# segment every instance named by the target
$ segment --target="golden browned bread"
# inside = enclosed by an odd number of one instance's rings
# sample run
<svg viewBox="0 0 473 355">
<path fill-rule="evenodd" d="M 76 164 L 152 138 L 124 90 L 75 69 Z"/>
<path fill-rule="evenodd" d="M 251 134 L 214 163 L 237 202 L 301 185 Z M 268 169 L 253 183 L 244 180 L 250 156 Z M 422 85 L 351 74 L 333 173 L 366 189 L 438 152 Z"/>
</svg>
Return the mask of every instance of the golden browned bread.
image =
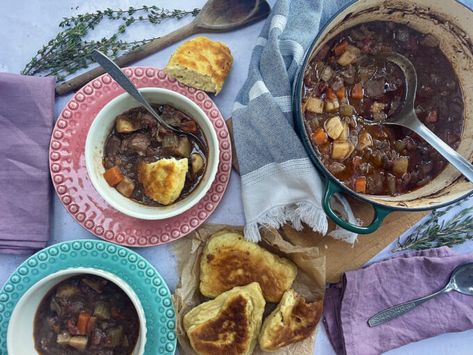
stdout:
<svg viewBox="0 0 473 355">
<path fill-rule="evenodd" d="M 223 43 L 213 41 L 205 37 L 196 37 L 186 42 L 176 49 L 164 70 L 166 74 L 170 75 L 186 85 L 199 89 L 217 94 L 221 91 L 225 79 L 230 71 L 233 61 L 231 53 L 228 47 Z"/>
<path fill-rule="evenodd" d="M 152 163 L 141 163 L 138 168 L 138 179 L 143 185 L 145 195 L 157 202 L 164 205 L 172 204 L 180 195 L 183 189 L 188 169 L 188 159 L 186 158 L 178 160 L 172 158 L 170 159 L 161 159 Z"/>
<path fill-rule="evenodd" d="M 292 289 L 286 291 L 277 307 L 264 321 L 259 338 L 259 342 L 260 348 L 264 351 L 275 351 L 282 347 L 302 340 L 310 336 L 313 332 L 322 315 L 322 301 L 307 303 L 304 298 Z"/>
<path fill-rule="evenodd" d="M 256 344 L 262 321 L 265 303 L 260 286 L 256 282 L 242 287 L 236 287 L 229 291 L 223 293 L 213 300 L 201 304 L 194 308 L 184 316 L 183 325 L 193 348 L 198 354 L 223 355 L 251 354 Z"/>
<path fill-rule="evenodd" d="M 222 231 L 215 234 L 209 239 L 202 255 L 201 263 L 200 286 L 201 293 L 208 297 L 214 297 L 236 286 L 246 285 L 251 282 L 258 282 L 261 287 L 266 301 L 278 303 L 284 292 L 291 287 L 297 273 L 297 267 L 288 260 L 275 255 L 256 244 L 245 240 L 241 234 L 226 231 Z"/>
</svg>

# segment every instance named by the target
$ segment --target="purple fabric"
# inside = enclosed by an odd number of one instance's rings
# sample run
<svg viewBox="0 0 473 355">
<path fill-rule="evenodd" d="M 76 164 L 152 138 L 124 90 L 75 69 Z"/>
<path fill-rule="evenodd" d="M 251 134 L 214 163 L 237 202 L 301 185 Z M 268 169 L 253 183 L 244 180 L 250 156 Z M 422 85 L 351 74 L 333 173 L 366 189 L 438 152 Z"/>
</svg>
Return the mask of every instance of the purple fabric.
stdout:
<svg viewBox="0 0 473 355">
<path fill-rule="evenodd" d="M 49 209 L 51 193 L 49 175 L 48 152 L 50 136 L 53 123 L 54 95 L 55 79 L 51 77 L 45 78 L 23 76 L 0 72 L 0 253 L 16 254 L 31 253 L 46 246 L 49 236 Z"/>
<path fill-rule="evenodd" d="M 400 256 L 379 262 L 358 270 L 346 273 L 343 282 L 329 287 L 325 295 L 324 308 L 324 324 L 329 338 L 337 354 L 358 355 L 366 355 L 379 354 L 405 344 L 449 332 L 458 332 L 473 328 L 473 297 L 454 292 L 441 295 L 421 305 L 398 318 L 373 328 L 368 327 L 367 321 L 372 315 L 393 305 L 429 294 L 441 288 L 448 282 L 450 274 L 457 265 L 473 261 L 473 254 L 456 255 L 448 246 Z"/>
</svg>

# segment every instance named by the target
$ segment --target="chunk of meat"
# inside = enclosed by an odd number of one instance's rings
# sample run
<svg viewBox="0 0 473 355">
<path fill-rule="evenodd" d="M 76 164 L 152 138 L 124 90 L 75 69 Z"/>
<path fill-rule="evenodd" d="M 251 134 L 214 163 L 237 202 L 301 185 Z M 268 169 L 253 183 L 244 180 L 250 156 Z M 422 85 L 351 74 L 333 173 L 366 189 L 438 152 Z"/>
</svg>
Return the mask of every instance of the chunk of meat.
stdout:
<svg viewBox="0 0 473 355">
<path fill-rule="evenodd" d="M 365 88 L 365 94 L 369 97 L 375 98 L 377 97 L 381 97 L 385 92 L 385 82 L 383 78 L 378 78 L 380 79 L 372 79 L 367 81 L 364 88 Z"/>
<path fill-rule="evenodd" d="M 145 155 L 147 149 L 150 144 L 150 139 L 147 134 L 141 133 L 137 133 L 127 140 L 126 144 L 128 149 L 140 155 Z"/>
</svg>

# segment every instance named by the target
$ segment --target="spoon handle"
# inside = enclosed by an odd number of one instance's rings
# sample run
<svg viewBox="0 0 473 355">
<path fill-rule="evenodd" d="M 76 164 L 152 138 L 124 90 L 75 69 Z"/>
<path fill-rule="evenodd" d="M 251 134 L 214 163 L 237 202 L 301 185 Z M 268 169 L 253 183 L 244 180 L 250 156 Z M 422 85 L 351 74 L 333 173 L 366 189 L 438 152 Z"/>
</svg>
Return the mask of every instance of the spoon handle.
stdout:
<svg viewBox="0 0 473 355">
<path fill-rule="evenodd" d="M 92 57 L 123 89 L 142 105 L 164 126 L 170 129 L 175 130 L 170 126 L 156 113 L 154 109 L 149 103 L 142 95 L 139 91 L 131 81 L 114 62 L 105 55 L 98 50 L 94 50 L 91 55 Z"/>
<path fill-rule="evenodd" d="M 445 292 L 448 292 L 452 289 L 448 288 L 444 288 L 432 294 L 397 305 L 391 307 L 379 312 L 373 316 L 368 320 L 368 324 L 370 327 L 374 327 L 389 321 L 398 317 L 408 312 L 419 305 Z"/>
<path fill-rule="evenodd" d="M 458 170 L 471 182 L 473 182 L 473 165 L 466 159 L 438 137 L 421 122 L 418 119 L 414 112 L 412 112 L 416 119 L 409 118 L 411 119 L 404 121 L 404 125 L 411 129 L 415 132 L 430 144 L 434 148 Z"/>
</svg>

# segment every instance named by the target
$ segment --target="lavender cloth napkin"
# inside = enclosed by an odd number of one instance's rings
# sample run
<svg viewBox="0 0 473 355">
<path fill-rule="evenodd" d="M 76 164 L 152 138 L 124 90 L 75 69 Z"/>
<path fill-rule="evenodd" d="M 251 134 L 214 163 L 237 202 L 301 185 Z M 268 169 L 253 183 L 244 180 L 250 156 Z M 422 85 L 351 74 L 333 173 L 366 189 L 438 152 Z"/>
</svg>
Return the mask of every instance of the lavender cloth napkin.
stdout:
<svg viewBox="0 0 473 355">
<path fill-rule="evenodd" d="M 458 332 L 473 328 L 473 297 L 453 292 L 438 296 L 398 318 L 373 328 L 368 327 L 367 321 L 371 316 L 384 309 L 396 304 L 429 294 L 443 287 L 448 281 L 450 275 L 456 266 L 473 260 L 473 254 L 456 255 L 448 246 L 425 251 L 408 254 L 378 262 L 362 269 L 346 273 L 342 282 L 327 289 L 324 304 L 324 324 L 329 338 L 337 354 L 358 355 L 379 354 L 405 344 L 449 332 Z"/>
<path fill-rule="evenodd" d="M 53 123 L 54 95 L 55 79 L 51 77 L 45 78 L 23 76 L 6 73 L 0 73 L 0 229 L 0 253 L 7 253 L 20 254 L 33 252 L 46 246 L 49 236 L 49 217 L 50 193 L 48 151 L 50 136 Z"/>
</svg>

